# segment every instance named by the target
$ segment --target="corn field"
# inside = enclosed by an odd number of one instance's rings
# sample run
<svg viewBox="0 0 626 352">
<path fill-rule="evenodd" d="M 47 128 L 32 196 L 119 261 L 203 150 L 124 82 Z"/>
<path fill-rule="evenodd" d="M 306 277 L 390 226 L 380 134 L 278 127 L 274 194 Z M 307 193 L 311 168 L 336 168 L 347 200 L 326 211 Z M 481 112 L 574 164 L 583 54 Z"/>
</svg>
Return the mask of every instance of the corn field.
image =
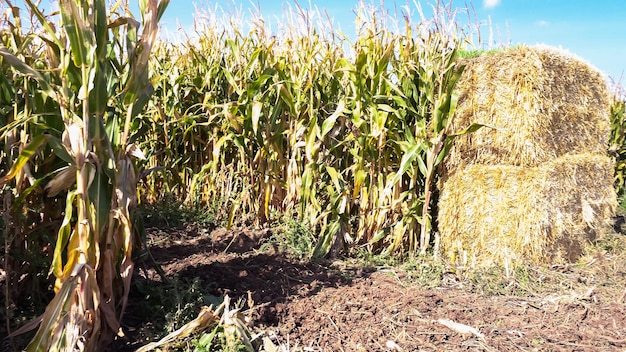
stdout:
<svg viewBox="0 0 626 352">
<path fill-rule="evenodd" d="M 151 150 L 148 168 L 167 166 L 159 176 L 147 182 L 144 196 L 151 200 L 164 192 L 174 192 L 191 203 L 209 204 L 218 200 L 229 213 L 229 224 L 250 213 L 257 225 L 272 222 L 278 214 L 291 214 L 306 223 L 320 235 L 313 256 L 323 256 L 362 246 L 374 251 L 389 253 L 423 253 L 431 242 L 433 191 L 436 179 L 436 169 L 456 136 L 446 134 L 446 127 L 455 109 L 456 99 L 453 88 L 464 67 L 455 63 L 460 48 L 466 35 L 455 25 L 453 8 L 442 5 L 434 8 L 434 17 L 429 18 L 417 7 L 421 20 L 415 24 L 407 17 L 401 29 L 394 30 L 387 15 L 362 6 L 357 15 L 358 38 L 353 42 L 338 34 L 320 13 L 297 9 L 290 14 L 278 34 L 270 32 L 262 19 L 253 20 L 247 33 L 235 19 L 219 25 L 196 22 L 197 38 L 178 44 L 164 43 L 157 48 L 152 70 L 157 87 L 141 127 L 153 135 L 143 150 Z M 467 133 L 480 126 L 468 126 Z"/>
<path fill-rule="evenodd" d="M 342 36 L 320 12 L 294 8 L 274 32 L 259 15 L 246 24 L 214 13 L 195 23 L 195 33 L 175 41 L 157 41 L 157 24 L 169 0 L 140 0 L 140 19 L 133 18 L 124 1 L 108 8 L 105 1 L 58 0 L 59 13 L 45 13 L 31 0 L 21 10 L 6 0 L 0 35 L 0 158 L 3 201 L 3 267 L 7 277 L 5 297 L 6 325 L 12 327 L 10 307 L 23 291 L 45 292 L 43 271 L 55 276 L 54 295 L 42 317 L 13 334 L 40 327 L 27 350 L 98 350 L 118 333 L 133 272 L 133 249 L 142 246 L 133 210 L 137 202 L 159 202 L 168 194 L 190 205 L 220 205 L 230 226 L 248 219 L 258 226 L 268 226 L 285 214 L 301 220 L 318 234 L 313 256 L 337 255 L 359 248 L 390 255 L 423 254 L 437 245 L 435 204 L 437 171 L 457 135 L 447 133 L 458 100 L 454 88 L 464 68 L 456 59 L 471 42 L 472 32 L 459 27 L 451 3 L 423 9 L 417 4 L 399 21 L 379 9 L 360 6 L 357 13 L 355 40 Z M 613 146 L 624 155 L 624 104 L 615 102 Z M 623 159 L 615 183 L 623 190 Z M 461 133 L 470 133 L 483 126 L 470 125 Z"/>
</svg>

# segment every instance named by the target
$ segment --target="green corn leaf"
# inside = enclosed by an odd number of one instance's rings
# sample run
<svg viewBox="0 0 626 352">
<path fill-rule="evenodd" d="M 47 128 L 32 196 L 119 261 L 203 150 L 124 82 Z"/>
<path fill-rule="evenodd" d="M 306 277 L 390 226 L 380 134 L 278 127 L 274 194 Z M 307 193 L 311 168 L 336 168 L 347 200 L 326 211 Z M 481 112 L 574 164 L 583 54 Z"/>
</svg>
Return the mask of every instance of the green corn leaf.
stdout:
<svg viewBox="0 0 626 352">
<path fill-rule="evenodd" d="M 39 9 L 38 6 L 33 3 L 32 0 L 24 0 L 30 9 L 35 15 L 50 37 L 57 47 L 62 47 L 62 42 L 58 39 L 56 30 L 53 28 Z"/>
<path fill-rule="evenodd" d="M 314 162 L 317 154 L 318 149 L 319 149 L 316 145 L 317 137 L 319 130 L 317 123 L 317 118 L 313 117 L 309 124 L 309 129 L 308 134 L 306 138 L 305 153 L 309 161 Z"/>
<path fill-rule="evenodd" d="M 401 160 L 400 164 L 399 169 L 394 176 L 390 182 L 387 186 L 389 188 L 398 183 L 402 177 L 412 165 L 413 162 L 417 159 L 423 163 L 423 162 L 419 156 L 423 149 L 422 143 L 418 143 L 411 146 L 404 154 Z"/>
<path fill-rule="evenodd" d="M 0 178 L 0 189 L 8 182 L 11 180 L 22 170 L 24 166 L 41 147 L 46 144 L 48 135 L 43 134 L 33 137 L 32 141 L 25 147 L 19 155 L 16 162 L 13 165 L 7 174 Z"/>
<path fill-rule="evenodd" d="M 377 231 L 368 242 L 368 244 L 372 245 L 377 243 L 382 240 L 386 237 L 388 236 L 388 231 L 382 229 L 378 231 Z"/>
<path fill-rule="evenodd" d="M 60 139 L 57 137 L 48 134 L 48 145 L 50 146 L 57 157 L 69 164 L 74 164 L 74 159 L 70 155 Z"/>
<path fill-rule="evenodd" d="M 99 65 L 95 71 L 95 75 L 93 81 L 93 87 L 89 93 L 89 102 L 90 114 L 94 114 L 99 117 L 104 115 L 108 105 L 109 98 L 112 94 L 108 89 L 108 82 L 107 75 L 114 75 L 114 73 L 110 66 L 105 63 Z"/>
<path fill-rule="evenodd" d="M 138 3 L 139 11 L 142 17 L 143 19 L 143 17 L 146 12 L 146 10 L 148 6 L 148 1 L 150 0 L 139 0 Z"/>
<path fill-rule="evenodd" d="M 95 221 L 92 226 L 98 234 L 104 233 L 104 229 L 107 224 L 108 219 L 111 212 L 111 202 L 113 195 L 110 185 L 113 181 L 106 173 L 101 170 L 97 170 L 99 171 L 94 173 L 94 178 L 90 185 L 88 190 L 90 199 L 92 200 L 92 205 L 94 209 L 92 216 Z"/>
<path fill-rule="evenodd" d="M 250 84 L 251 93 L 252 92 L 256 92 L 260 90 L 266 82 L 272 78 L 273 76 L 269 74 L 263 74 Z"/>
<path fill-rule="evenodd" d="M 341 177 L 335 168 L 327 165 L 325 168 L 326 171 L 330 177 L 333 184 L 335 188 L 335 192 L 338 194 L 342 193 L 342 188 L 340 184 L 340 177 Z"/>
<path fill-rule="evenodd" d="M 48 82 L 45 77 L 18 58 L 5 47 L 0 47 L 0 56 L 10 65 L 17 70 L 23 74 L 32 78 L 36 80 L 42 88 L 43 92 L 54 99 L 56 99 L 56 94 Z"/>
<path fill-rule="evenodd" d="M 121 143 L 121 137 L 119 132 L 120 130 L 120 123 L 119 119 L 111 116 L 104 121 L 102 119 L 98 119 L 98 125 L 104 124 L 104 132 L 108 137 L 111 145 L 115 146 L 119 146 Z M 102 126 L 99 126 L 98 129 L 99 130 L 103 128 Z"/>
<path fill-rule="evenodd" d="M 94 5 L 92 9 L 93 13 L 93 28 L 95 43 L 97 49 L 96 56 L 98 60 L 104 60 L 107 54 L 108 46 L 108 22 L 106 4 L 104 1 L 94 1 Z"/>
<path fill-rule="evenodd" d="M 0 138 L 6 138 L 6 133 L 26 125 L 29 122 L 37 118 L 38 116 L 34 114 L 20 114 L 18 119 L 16 119 L 10 123 L 9 123 L 4 126 L 0 127 Z M 10 97 L 7 101 L 11 101 Z"/>
<path fill-rule="evenodd" d="M 40 185 L 50 174 L 46 175 L 46 176 L 36 179 L 34 183 L 27 188 L 22 191 L 14 201 L 16 205 L 21 206 L 21 204 L 24 204 L 25 199 L 34 191 L 40 189 Z"/>
<path fill-rule="evenodd" d="M 455 70 L 454 73 L 450 79 L 447 86 L 447 95 L 452 96 L 450 95 L 454 94 L 454 90 L 458 81 L 462 75 L 466 67 L 466 65 L 458 65 Z"/>
<path fill-rule="evenodd" d="M 406 232 L 407 226 L 401 221 L 394 226 L 391 234 L 391 238 L 390 238 L 392 242 L 384 252 L 386 255 L 390 255 L 401 247 L 406 237 Z"/>
<path fill-rule="evenodd" d="M 352 197 L 356 200 L 362 188 L 367 176 L 367 172 L 365 170 L 359 169 L 354 174 L 354 182 L 353 193 Z"/>
<path fill-rule="evenodd" d="M 434 122 L 433 127 L 435 128 L 433 132 L 438 133 L 444 130 L 446 126 L 446 122 L 448 119 L 450 108 L 450 99 L 446 96 L 441 95 L 437 99 L 437 105 L 434 111 Z"/>
<path fill-rule="evenodd" d="M 280 84 L 276 87 L 278 87 L 279 95 L 283 101 L 288 107 L 290 111 L 294 111 L 295 109 L 294 100 L 292 95 L 290 91 L 287 89 L 286 84 Z"/>
<path fill-rule="evenodd" d="M 317 244 L 313 251 L 313 258 L 320 258 L 326 256 L 330 252 L 334 238 L 340 229 L 340 223 L 338 220 L 334 220 L 326 227 L 325 231 L 323 231 Z"/>
<path fill-rule="evenodd" d="M 393 114 L 397 114 L 397 110 L 387 104 L 377 104 L 377 108 L 378 110 Z"/>
<path fill-rule="evenodd" d="M 495 129 L 497 129 L 498 128 L 489 125 L 476 123 L 474 123 L 457 133 L 447 136 L 447 138 L 456 138 L 456 137 L 470 133 L 473 133 L 484 127 Z"/>
<path fill-rule="evenodd" d="M 451 135 L 446 136 L 443 147 L 439 154 L 438 154 L 436 159 L 434 165 L 435 166 L 439 165 L 445 158 L 449 153 L 453 145 L 454 139 L 459 136 L 475 132 L 481 128 L 484 127 L 494 128 L 484 124 L 473 123 L 471 125 L 459 132 Z"/>
<path fill-rule="evenodd" d="M 154 91 L 153 85 L 146 79 L 145 84 L 141 90 L 135 94 L 131 94 L 134 100 L 132 107 L 131 117 L 135 117 L 139 115 L 144 109 L 146 105 L 149 101 Z"/>
<path fill-rule="evenodd" d="M 219 158 L 222 148 L 226 143 L 227 142 L 232 140 L 232 136 L 230 135 L 224 135 L 218 139 L 213 148 L 213 157 L 215 160 L 219 159 Z"/>
<path fill-rule="evenodd" d="M 418 165 L 419 170 L 421 173 L 421 174 L 425 176 L 430 174 L 432 171 L 433 170 L 429 170 L 423 156 L 423 154 L 418 154 L 418 157 L 416 158 Z"/>
<path fill-rule="evenodd" d="M 62 21 L 72 52 L 71 58 L 77 67 L 90 67 L 93 63 L 93 53 L 95 52 L 94 41 L 94 35 L 91 27 L 87 25 L 84 21 L 83 15 L 77 7 L 75 0 L 59 0 L 59 6 L 62 17 Z"/>
<path fill-rule="evenodd" d="M 415 145 L 413 144 L 417 143 L 411 127 L 407 124 L 404 129 L 404 140 L 410 144 L 411 145 Z"/>
<path fill-rule="evenodd" d="M 200 171 L 193 176 L 189 189 L 186 199 L 186 202 L 189 202 L 195 195 L 196 190 L 199 180 L 200 180 L 205 177 L 205 175 L 208 171 L 212 169 L 214 164 L 216 164 L 215 161 L 211 161 L 203 166 Z"/>
<path fill-rule="evenodd" d="M 229 84 L 235 91 L 239 96 L 243 95 L 243 91 L 242 89 L 237 82 L 232 74 L 229 70 L 224 70 L 223 73 Z"/>
<path fill-rule="evenodd" d="M 157 21 L 161 21 L 160 20 L 165 12 L 170 2 L 170 0 L 161 0 L 158 5 L 157 12 Z"/>
<path fill-rule="evenodd" d="M 327 118 L 326 118 L 322 124 L 321 130 L 321 134 L 320 139 L 323 139 L 334 126 L 336 121 L 338 117 L 343 116 L 345 109 L 345 101 L 343 98 L 338 104 L 338 105 L 334 113 Z"/>
</svg>

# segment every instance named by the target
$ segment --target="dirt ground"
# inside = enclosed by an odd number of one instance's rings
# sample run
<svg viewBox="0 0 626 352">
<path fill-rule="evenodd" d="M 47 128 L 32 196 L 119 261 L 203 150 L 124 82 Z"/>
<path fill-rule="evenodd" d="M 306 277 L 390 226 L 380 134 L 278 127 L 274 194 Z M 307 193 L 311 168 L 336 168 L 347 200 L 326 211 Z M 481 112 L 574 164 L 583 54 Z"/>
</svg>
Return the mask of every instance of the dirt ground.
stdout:
<svg viewBox="0 0 626 352">
<path fill-rule="evenodd" d="M 241 298 L 248 303 L 252 332 L 263 332 L 277 344 L 288 346 L 290 351 L 626 351 L 626 271 L 615 260 L 624 260 L 624 256 L 596 255 L 587 264 L 550 268 L 554 275 L 542 275 L 540 271 L 533 272 L 526 281 L 520 279 L 510 280 L 495 272 L 480 279 L 468 279 L 449 271 L 427 270 L 428 265 L 379 266 L 347 261 L 312 263 L 299 261 L 277 251 L 271 246 L 262 246 L 271 231 L 222 230 L 204 231 L 193 228 L 148 231 L 151 254 L 168 276 L 177 275 L 181 278 L 198 278 L 202 292 L 215 296 L 228 295 L 235 300 Z M 140 345 L 133 322 L 139 326 L 141 318 L 133 316 L 133 308 L 142 297 L 135 295 L 131 298 L 126 329 L 125 350 Z M 160 280 L 153 268 L 139 269 L 138 280 L 150 280 L 156 286 Z"/>
</svg>

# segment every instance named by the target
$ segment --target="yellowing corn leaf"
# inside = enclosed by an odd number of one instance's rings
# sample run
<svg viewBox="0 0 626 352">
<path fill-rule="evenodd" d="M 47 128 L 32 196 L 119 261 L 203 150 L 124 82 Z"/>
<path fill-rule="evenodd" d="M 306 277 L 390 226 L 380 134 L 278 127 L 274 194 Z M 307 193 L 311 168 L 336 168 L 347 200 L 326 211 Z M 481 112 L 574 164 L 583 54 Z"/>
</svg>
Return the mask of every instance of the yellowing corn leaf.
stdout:
<svg viewBox="0 0 626 352">
<path fill-rule="evenodd" d="M 16 176 L 24 167 L 28 161 L 47 140 L 47 136 L 43 135 L 35 136 L 32 141 L 24 148 L 18 157 L 17 161 L 13 165 L 7 174 L 0 178 L 0 188 L 2 188 L 5 184 Z"/>
<path fill-rule="evenodd" d="M 48 346 L 55 344 L 51 340 L 59 336 L 50 335 L 50 332 L 57 331 L 59 326 L 63 326 L 66 314 L 72 302 L 70 298 L 78 285 L 78 277 L 76 276 L 70 279 L 65 281 L 53 299 L 48 305 L 43 315 L 40 327 L 35 336 L 26 349 L 27 352 L 36 352 L 48 350 Z"/>
<path fill-rule="evenodd" d="M 57 195 L 62 191 L 69 189 L 76 181 L 76 166 L 71 165 L 66 168 L 60 172 L 47 184 L 45 188 L 46 195 L 49 197 L 53 197 Z"/>
<path fill-rule="evenodd" d="M 230 297 L 226 295 L 223 303 L 224 311 L 221 318 L 220 323 L 224 328 L 224 332 L 227 342 L 228 347 L 232 347 L 233 348 L 241 344 L 245 345 L 248 351 L 254 351 L 251 340 L 251 333 L 245 323 L 243 317 L 238 308 L 230 309 Z"/>
</svg>

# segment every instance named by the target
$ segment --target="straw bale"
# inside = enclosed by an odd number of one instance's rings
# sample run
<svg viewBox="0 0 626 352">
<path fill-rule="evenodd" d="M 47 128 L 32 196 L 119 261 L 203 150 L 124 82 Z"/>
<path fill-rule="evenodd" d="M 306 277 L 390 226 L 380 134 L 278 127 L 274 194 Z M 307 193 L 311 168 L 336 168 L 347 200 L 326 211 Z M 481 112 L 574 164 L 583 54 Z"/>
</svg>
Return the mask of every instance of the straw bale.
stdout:
<svg viewBox="0 0 626 352">
<path fill-rule="evenodd" d="M 471 165 L 463 170 L 459 170 L 444 183 L 440 193 L 438 218 L 441 244 L 444 253 L 453 261 L 479 266 L 499 264 L 514 268 L 516 262 L 538 263 L 573 262 L 579 257 L 585 245 L 602 234 L 617 205 L 612 179 L 614 161 L 605 155 L 586 154 L 566 155 L 537 167 L 525 167 L 506 165 Z"/>
<path fill-rule="evenodd" d="M 470 164 L 536 166 L 565 154 L 588 153 L 605 154 L 610 129 L 608 88 L 601 72 L 583 61 L 563 51 L 548 47 L 527 47 L 523 46 L 492 53 L 487 53 L 475 58 L 466 60 L 466 68 L 458 84 L 459 99 L 456 113 L 451 123 L 449 132 L 459 131 L 474 122 L 496 127 L 480 129 L 476 132 L 455 139 L 455 145 L 446 159 L 444 175 Z"/>
</svg>

